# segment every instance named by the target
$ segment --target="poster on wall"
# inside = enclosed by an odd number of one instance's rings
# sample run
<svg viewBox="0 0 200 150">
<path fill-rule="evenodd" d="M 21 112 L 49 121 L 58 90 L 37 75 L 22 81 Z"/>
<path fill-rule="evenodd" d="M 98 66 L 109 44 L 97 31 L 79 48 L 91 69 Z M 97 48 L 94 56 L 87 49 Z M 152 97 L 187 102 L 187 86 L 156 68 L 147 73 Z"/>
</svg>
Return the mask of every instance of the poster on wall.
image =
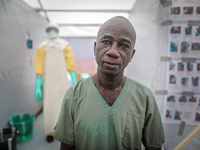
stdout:
<svg viewBox="0 0 200 150">
<path fill-rule="evenodd" d="M 166 89 L 169 91 L 167 92 L 178 93 L 185 91 L 191 92 L 200 93 L 200 61 L 197 61 L 193 63 L 189 62 L 183 62 L 180 60 L 172 60 L 172 61 L 167 63 L 167 70 L 166 85 Z"/>
<path fill-rule="evenodd" d="M 200 1 L 196 0 L 172 0 L 172 5 L 173 6 L 169 7 L 169 19 L 172 20 L 178 21 L 191 20 L 200 20 Z"/>
<path fill-rule="evenodd" d="M 187 23 L 188 20 L 196 21 L 200 21 L 200 1 L 194 0 L 172 0 L 173 5 L 169 7 L 169 20 L 174 21 L 172 25 L 168 27 L 168 56 L 172 57 L 171 61 L 167 63 L 166 80 L 166 89 L 168 93 L 165 98 L 162 117 L 163 123 L 180 124 L 181 121 L 185 121 L 189 125 L 200 125 L 200 60 L 199 62 L 200 54 L 200 26 L 189 26 Z M 191 96 L 184 95 L 181 93 L 196 93 Z M 183 63 L 182 59 L 183 57 L 185 61 Z"/>
<path fill-rule="evenodd" d="M 182 122 L 180 121 L 185 121 L 187 125 L 199 125 L 200 123 L 200 95 L 187 96 L 179 94 L 168 94 L 165 98 L 164 106 L 162 115 L 163 123 L 179 124 Z"/>
<path fill-rule="evenodd" d="M 185 24 L 179 25 L 181 24 L 177 24 L 175 25 L 169 26 L 168 33 L 169 31 L 168 49 L 168 55 L 174 58 L 182 58 L 186 57 L 187 59 L 188 57 L 195 58 L 199 58 L 200 56 L 200 26 L 189 26 Z"/>
</svg>

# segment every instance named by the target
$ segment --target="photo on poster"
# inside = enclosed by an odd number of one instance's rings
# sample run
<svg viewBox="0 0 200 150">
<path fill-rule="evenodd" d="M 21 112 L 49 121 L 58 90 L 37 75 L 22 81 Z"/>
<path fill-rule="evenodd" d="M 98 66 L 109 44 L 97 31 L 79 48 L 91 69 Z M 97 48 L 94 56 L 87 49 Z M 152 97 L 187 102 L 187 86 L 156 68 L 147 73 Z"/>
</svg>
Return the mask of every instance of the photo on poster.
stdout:
<svg viewBox="0 0 200 150">
<path fill-rule="evenodd" d="M 193 96 L 191 96 L 188 101 L 191 102 L 197 102 L 197 97 Z"/>
<path fill-rule="evenodd" d="M 192 15 L 193 13 L 193 7 L 183 7 L 183 14 L 186 15 Z"/>
<path fill-rule="evenodd" d="M 175 110 L 174 113 L 174 120 L 181 120 L 181 118 L 182 112 L 179 110 Z"/>
<path fill-rule="evenodd" d="M 196 30 L 195 34 L 196 36 L 200 36 L 200 26 L 199 26 L 194 29 L 196 29 L 195 32 Z"/>
<path fill-rule="evenodd" d="M 169 70 L 171 71 L 175 71 L 176 69 L 176 63 L 174 62 L 169 62 Z"/>
<path fill-rule="evenodd" d="M 167 102 L 176 102 L 175 96 L 173 95 L 169 95 L 167 98 Z"/>
<path fill-rule="evenodd" d="M 192 45 L 191 50 L 194 51 L 200 51 L 200 43 L 192 43 Z"/>
<path fill-rule="evenodd" d="M 197 62 L 197 64 L 196 68 L 197 72 L 200 72 L 200 62 Z"/>
<path fill-rule="evenodd" d="M 169 78 L 169 84 L 176 84 L 176 79 L 175 75 L 170 75 Z"/>
<path fill-rule="evenodd" d="M 195 13 L 196 11 L 196 14 L 200 14 L 200 6 L 197 6 L 196 9 Z"/>
<path fill-rule="evenodd" d="M 182 77 L 181 80 L 181 85 L 184 87 L 188 87 L 188 77 Z"/>
<path fill-rule="evenodd" d="M 176 72 L 170 72 L 169 69 L 167 73 L 166 84 L 166 88 L 168 91 L 169 92 L 173 91 L 174 92 L 181 92 L 177 90 L 179 90 L 178 86 L 177 82 L 178 84 L 178 80 L 176 76 Z"/>
<path fill-rule="evenodd" d="M 200 112 L 198 111 L 197 110 L 195 117 L 195 121 L 200 121 Z"/>
<path fill-rule="evenodd" d="M 194 64 L 192 63 L 187 63 L 187 70 L 188 72 L 192 72 L 194 68 Z"/>
<path fill-rule="evenodd" d="M 183 72 L 184 70 L 184 63 L 180 62 L 178 62 L 178 71 L 179 71 Z"/>
<path fill-rule="evenodd" d="M 184 41 L 182 42 L 181 43 L 181 53 L 189 53 L 190 45 L 188 42 Z"/>
<path fill-rule="evenodd" d="M 173 114 L 172 110 L 168 109 L 166 111 L 165 117 L 168 118 L 172 118 L 172 112 Z"/>
<path fill-rule="evenodd" d="M 191 48 L 190 53 L 191 57 L 200 58 L 200 43 L 198 42 L 192 42 L 191 44 Z M 196 41 L 198 41 L 197 38 Z M 199 40 L 200 42 L 200 39 Z"/>
<path fill-rule="evenodd" d="M 198 87 L 199 85 L 199 77 L 192 77 L 194 76 L 191 77 L 192 81 L 192 86 L 194 87 Z"/>
<path fill-rule="evenodd" d="M 179 97 L 179 102 L 187 102 L 187 97 L 186 96 L 183 96 Z"/>
<path fill-rule="evenodd" d="M 170 52 L 177 52 L 178 50 L 178 43 L 176 42 L 171 41 L 170 44 Z"/>
<path fill-rule="evenodd" d="M 180 15 L 181 8 L 179 7 L 171 7 L 170 10 L 170 14 L 173 15 Z"/>
<path fill-rule="evenodd" d="M 173 34 L 180 34 L 181 32 L 181 26 L 172 26 L 170 30 L 170 33 Z"/>
<path fill-rule="evenodd" d="M 185 35 L 192 35 L 192 26 L 189 26 L 185 28 Z"/>
<path fill-rule="evenodd" d="M 200 97 L 199 100 L 198 106 L 200 107 Z"/>
</svg>

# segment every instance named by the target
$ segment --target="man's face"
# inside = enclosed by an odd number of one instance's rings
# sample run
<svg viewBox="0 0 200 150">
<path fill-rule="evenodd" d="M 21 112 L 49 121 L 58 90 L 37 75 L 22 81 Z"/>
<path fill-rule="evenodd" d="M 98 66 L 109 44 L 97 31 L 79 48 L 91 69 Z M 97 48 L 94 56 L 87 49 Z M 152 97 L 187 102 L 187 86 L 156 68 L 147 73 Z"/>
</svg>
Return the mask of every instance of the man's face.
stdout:
<svg viewBox="0 0 200 150">
<path fill-rule="evenodd" d="M 94 53 L 98 67 L 99 71 L 107 75 L 114 75 L 123 74 L 125 68 L 131 60 L 134 54 L 135 34 L 135 33 L 131 32 L 134 30 L 130 30 L 130 24 L 122 24 L 124 25 L 119 24 L 115 21 L 114 21 L 109 24 L 104 26 L 99 33 L 97 39 L 96 43 L 95 41 Z"/>
</svg>

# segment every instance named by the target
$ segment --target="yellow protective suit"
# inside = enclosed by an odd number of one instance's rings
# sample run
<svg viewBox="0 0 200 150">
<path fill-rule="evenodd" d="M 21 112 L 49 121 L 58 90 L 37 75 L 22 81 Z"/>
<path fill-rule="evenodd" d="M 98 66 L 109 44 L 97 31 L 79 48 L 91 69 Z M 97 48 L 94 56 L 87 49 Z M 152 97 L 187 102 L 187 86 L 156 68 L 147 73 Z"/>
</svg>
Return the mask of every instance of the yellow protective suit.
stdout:
<svg viewBox="0 0 200 150">
<path fill-rule="evenodd" d="M 37 50 L 35 54 L 34 64 L 35 74 L 44 76 L 44 83 L 43 87 L 44 94 L 43 103 L 44 125 L 44 134 L 47 135 L 54 131 L 54 128 L 58 119 L 63 98 L 65 93 L 70 86 L 70 84 L 69 80 L 67 76 L 67 72 L 76 71 L 76 68 L 74 62 L 74 55 L 71 47 L 68 42 L 62 39 L 58 38 L 59 39 L 46 41 L 41 44 Z"/>
</svg>

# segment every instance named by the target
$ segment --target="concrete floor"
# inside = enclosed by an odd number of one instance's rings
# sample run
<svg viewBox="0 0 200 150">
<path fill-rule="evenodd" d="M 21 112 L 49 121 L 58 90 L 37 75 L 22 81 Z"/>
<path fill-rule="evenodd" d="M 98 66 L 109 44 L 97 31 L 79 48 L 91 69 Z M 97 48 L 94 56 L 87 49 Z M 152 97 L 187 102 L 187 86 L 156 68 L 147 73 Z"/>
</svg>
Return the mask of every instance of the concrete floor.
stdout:
<svg viewBox="0 0 200 150">
<path fill-rule="evenodd" d="M 43 133 L 43 115 L 42 113 L 34 120 L 33 133 L 34 131 L 33 138 L 28 141 L 22 143 L 18 143 L 17 146 L 17 150 L 59 150 L 60 148 L 60 144 L 59 142 L 55 140 L 51 143 L 49 143 L 46 141 L 46 137 Z"/>
</svg>

